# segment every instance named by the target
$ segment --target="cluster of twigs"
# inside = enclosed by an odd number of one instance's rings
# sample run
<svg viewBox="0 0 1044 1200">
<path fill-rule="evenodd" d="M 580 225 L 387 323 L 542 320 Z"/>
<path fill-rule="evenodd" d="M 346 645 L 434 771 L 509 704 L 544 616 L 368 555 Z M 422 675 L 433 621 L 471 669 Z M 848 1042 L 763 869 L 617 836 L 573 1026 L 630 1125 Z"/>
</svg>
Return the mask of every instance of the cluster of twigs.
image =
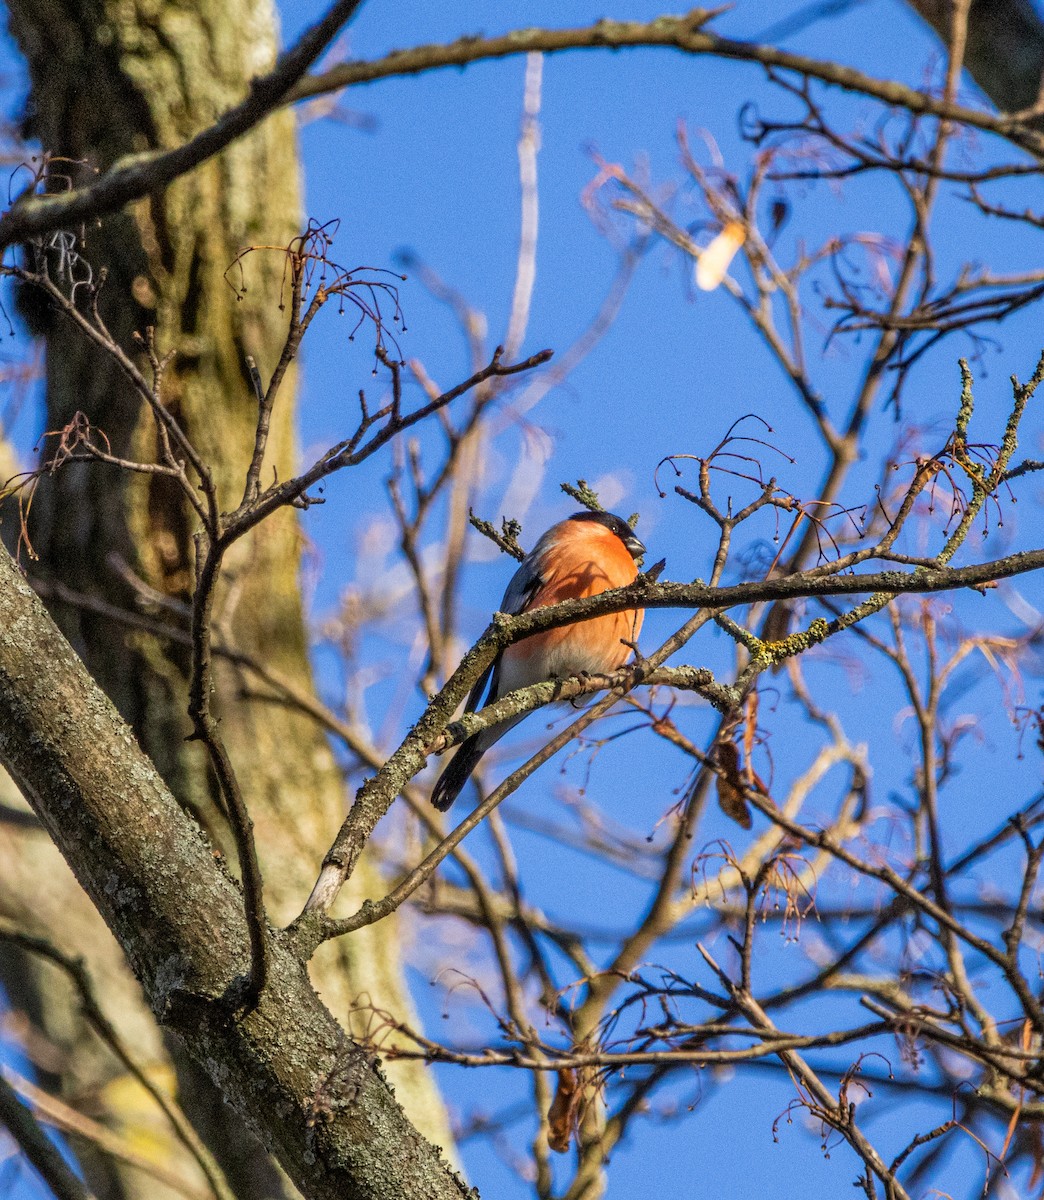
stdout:
<svg viewBox="0 0 1044 1200">
<path fill-rule="evenodd" d="M 218 782 L 237 848 L 251 939 L 251 971 L 233 999 L 237 1005 L 252 1006 L 266 983 L 268 943 L 263 886 L 248 807 L 211 706 L 213 687 L 213 618 L 223 563 L 230 548 L 272 513 L 286 507 L 306 508 L 323 500 L 310 490 L 329 475 L 360 463 L 396 437 L 486 381 L 531 370 L 551 357 L 548 350 L 511 365 L 503 363 L 501 347 L 468 380 L 414 408 L 404 411 L 399 363 L 388 355 L 379 298 L 382 294 L 395 302 L 394 323 L 400 320 L 395 288 L 370 272 L 344 270 L 331 259 L 332 235 L 328 227 L 313 224 L 286 248 L 257 247 L 241 253 L 233 265 L 242 288 L 243 264 L 249 254 L 275 250 L 283 255 L 288 327 L 282 353 L 266 387 L 252 361 L 247 364 L 256 395 L 257 415 L 254 443 L 241 497 L 233 506 L 218 493 L 212 469 L 195 448 L 164 399 L 163 377 L 176 351 L 160 354 L 152 328 L 137 338 L 146 368 L 112 338 L 99 309 L 98 299 L 106 279 L 103 271 L 95 279 L 89 268 L 72 278 L 64 266 L 56 282 L 45 254 L 37 254 L 34 268 L 15 266 L 0 268 L 3 274 L 37 290 L 94 345 L 114 359 L 154 419 L 159 450 L 158 462 L 137 461 L 114 454 L 103 430 L 95 429 L 80 412 L 61 430 L 45 435 L 49 450 L 40 466 L 8 482 L 5 491 L 18 494 L 22 533 L 27 537 L 27 500 L 39 478 L 73 463 L 86 463 L 172 478 L 197 519 L 195 576 L 189 636 L 192 660 L 189 702 L 192 736 L 205 746 Z M 358 393 L 360 414 L 355 429 L 296 477 L 262 484 L 271 419 L 287 370 L 297 355 L 304 335 L 320 310 L 330 302 L 351 305 L 375 327 L 375 356 L 390 372 L 391 398 L 377 408 L 371 408 L 362 389 Z"/>
</svg>

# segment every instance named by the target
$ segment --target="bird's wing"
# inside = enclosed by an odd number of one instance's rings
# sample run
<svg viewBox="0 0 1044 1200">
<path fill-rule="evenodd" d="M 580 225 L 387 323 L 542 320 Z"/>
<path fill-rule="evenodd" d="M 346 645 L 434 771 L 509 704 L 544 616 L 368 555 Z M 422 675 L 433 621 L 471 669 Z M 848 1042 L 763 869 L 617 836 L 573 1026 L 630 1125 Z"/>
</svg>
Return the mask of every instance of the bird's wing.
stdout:
<svg viewBox="0 0 1044 1200">
<path fill-rule="evenodd" d="M 547 547 L 542 538 L 534 549 L 523 561 L 509 582 L 500 606 L 500 611 L 514 616 L 527 609 L 544 582 L 540 570 Z M 498 655 L 494 662 L 472 688 L 466 706 L 466 711 L 474 711 L 478 708 L 487 683 L 490 685 L 486 699 L 487 703 L 498 698 L 502 656 Z"/>
<path fill-rule="evenodd" d="M 489 665 L 473 686 L 468 696 L 465 706 L 465 712 L 473 712 L 482 707 L 482 698 L 491 677 L 494 673 L 494 669 L 499 666 L 499 656 Z"/>
<path fill-rule="evenodd" d="M 539 542 L 537 547 L 520 565 L 507 586 L 500 608 L 502 612 L 515 616 L 526 609 L 543 583 L 541 568 L 544 555 Z"/>
<path fill-rule="evenodd" d="M 445 811 L 450 807 L 486 750 L 523 718 L 518 714 L 465 740 L 437 781 L 432 793 L 432 802 L 437 809 Z M 500 611 L 513 615 L 525 610 L 544 584 L 541 571 L 545 553 L 553 544 L 546 533 L 520 565 L 508 585 L 501 603 Z M 498 655 L 473 686 L 465 704 L 465 712 L 473 712 L 499 697 L 502 655 Z"/>
</svg>

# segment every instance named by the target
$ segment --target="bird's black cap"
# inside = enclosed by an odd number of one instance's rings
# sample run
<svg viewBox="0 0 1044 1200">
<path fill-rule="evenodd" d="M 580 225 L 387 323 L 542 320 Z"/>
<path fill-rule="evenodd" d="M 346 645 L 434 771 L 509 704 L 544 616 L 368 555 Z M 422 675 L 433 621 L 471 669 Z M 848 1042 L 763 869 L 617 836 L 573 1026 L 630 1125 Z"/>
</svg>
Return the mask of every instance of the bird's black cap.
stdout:
<svg viewBox="0 0 1044 1200">
<path fill-rule="evenodd" d="M 591 521 L 599 523 L 617 535 L 635 560 L 640 559 L 646 552 L 646 548 L 625 520 L 614 514 L 603 511 L 595 511 L 585 510 L 574 514 L 568 519 L 579 521 Z"/>
</svg>

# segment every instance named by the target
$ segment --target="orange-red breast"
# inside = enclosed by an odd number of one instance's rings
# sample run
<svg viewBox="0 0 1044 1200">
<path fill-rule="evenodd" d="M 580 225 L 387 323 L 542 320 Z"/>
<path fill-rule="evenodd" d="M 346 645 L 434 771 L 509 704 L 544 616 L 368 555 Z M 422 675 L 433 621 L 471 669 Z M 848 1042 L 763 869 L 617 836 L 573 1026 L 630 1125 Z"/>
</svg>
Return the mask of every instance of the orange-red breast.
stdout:
<svg viewBox="0 0 1044 1200">
<path fill-rule="evenodd" d="M 614 514 L 584 511 L 551 527 L 524 559 L 507 587 L 500 610 L 512 615 L 574 598 L 590 596 L 634 582 L 638 572 L 636 561 L 645 553 L 645 547 L 625 522 Z M 530 684 L 580 673 L 605 673 L 623 666 L 640 629 L 645 611 L 638 609 L 601 616 L 538 633 L 506 648 L 473 687 L 465 707 L 469 712 Z M 518 715 L 466 739 L 439 778 L 432 793 L 432 803 L 443 812 L 450 807 L 485 752 L 520 719 Z"/>
</svg>

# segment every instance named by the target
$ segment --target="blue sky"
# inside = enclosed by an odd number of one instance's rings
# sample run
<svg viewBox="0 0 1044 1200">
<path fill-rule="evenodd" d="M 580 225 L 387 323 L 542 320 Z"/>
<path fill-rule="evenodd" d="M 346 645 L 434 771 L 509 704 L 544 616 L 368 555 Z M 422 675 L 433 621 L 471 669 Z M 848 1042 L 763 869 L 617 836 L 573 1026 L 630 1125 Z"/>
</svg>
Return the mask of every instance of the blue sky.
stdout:
<svg viewBox="0 0 1044 1200">
<path fill-rule="evenodd" d="M 804 496 L 813 494 L 824 462 L 808 424 L 766 352 L 723 290 L 694 294 L 681 257 L 661 244 L 645 255 L 613 329 L 566 383 L 540 400 L 524 430 L 510 424 L 490 451 L 479 508 L 496 519 L 521 461 L 533 484 L 532 503 L 522 512 L 525 544 L 574 507 L 557 489 L 562 480 L 599 480 L 618 512 L 640 512 L 639 533 L 673 580 L 707 576 L 713 547 L 709 525 L 678 497 L 659 498 L 653 472 L 664 455 L 705 453 L 738 417 L 753 411 L 772 423 L 775 442 L 797 461 L 771 460 L 784 485 Z M 358 88 L 343 103 L 364 120 L 309 119 L 301 128 L 308 216 L 340 220 L 337 259 L 390 268 L 409 249 L 487 316 L 492 346 L 507 320 L 516 261 L 519 215 L 516 145 L 525 63 L 516 59 Z M 730 170 L 745 176 L 750 150 L 738 135 L 738 113 L 751 100 L 767 115 L 793 110 L 756 67 L 653 50 L 559 56 L 545 61 L 540 124 L 540 239 L 531 319 L 523 352 L 569 346 L 596 313 L 613 276 L 615 257 L 579 201 L 596 171 L 593 152 L 666 186 L 683 182 L 675 135 L 678 121 L 709 134 Z M 856 1162 L 843 1146 L 828 1155 L 799 1119 L 771 1131 L 794 1091 L 780 1074 L 759 1069 L 720 1089 L 694 1077 L 675 1091 L 681 1105 L 704 1093 L 693 1114 L 675 1122 L 643 1121 L 613 1157 L 610 1196 L 746 1196 L 770 1190 L 776 1200 L 818 1200 L 848 1193 Z M 371 58 L 401 46 L 526 25 L 582 25 L 607 14 L 602 3 L 449 4 L 399 3 L 394 8 L 369 0 L 338 51 Z M 986 684 L 960 701 L 982 719 L 982 742 L 967 754 L 944 814 L 947 843 L 955 849 L 992 828 L 1032 791 L 1034 767 L 1014 760 L 1014 736 L 996 688 Z M 348 585 L 371 587 L 374 558 L 364 553 L 365 533 L 381 538 L 389 459 L 381 456 L 326 488 L 326 503 L 304 517 L 322 568 L 314 582 L 315 616 L 328 612 Z M 939 72 L 939 46 L 899 0 L 863 0 L 841 19 L 820 21 L 785 45 L 916 84 Z M 854 676 L 826 653 L 810 671 L 821 695 L 842 710 L 853 740 L 870 743 L 878 797 L 909 787 L 911 737 L 895 680 L 880 668 Z M 591 864 L 538 836 L 519 831 L 516 844 L 527 895 L 550 911 L 619 923 L 641 909 L 647 885 Z M 318 327 L 305 348 L 300 432 L 305 453 L 339 440 L 357 387 L 371 383 L 364 339 L 349 347 L 333 317 Z M 650 831 L 685 779 L 685 766 L 661 748 L 630 737 L 599 755 L 591 772 L 589 798 L 642 833 Z M 904 237 L 909 216 L 892 183 L 872 180 L 838 189 L 814 185 L 796 193 L 779 251 L 849 230 Z M 1040 262 L 1039 234 L 972 217 L 953 187 L 942 201 L 936 232 L 941 276 L 971 258 L 1005 271 Z M 370 724 L 393 739 L 418 715 L 422 701 L 409 675 L 414 627 L 398 622 L 375 632 L 366 645 L 377 681 L 368 694 Z M 466 350 L 450 316 L 411 278 L 400 290 L 408 327 L 401 347 L 445 387 L 469 374 Z M 980 428 L 994 435 L 1010 395 L 1008 374 L 1029 375 L 1041 345 L 1039 316 L 1031 310 L 1000 327 L 977 368 Z M 903 420 L 924 427 L 946 427 L 960 392 L 955 359 L 968 345 L 953 339 L 923 359 L 911 374 Z M 812 338 L 812 372 L 831 412 L 845 412 L 866 351 L 855 339 L 825 346 Z M 477 636 L 499 600 L 512 565 L 477 548 L 463 591 L 468 633 Z M 491 1109 L 512 1101 L 522 1081 L 447 1069 L 438 1073 L 451 1107 L 463 1113 L 480 1097 Z M 465 1146 L 468 1171 L 485 1195 L 512 1198 L 530 1191 L 486 1142 Z M 771 748 L 781 788 L 807 765 L 810 734 L 781 703 Z M 425 1018 L 440 1036 L 444 998 L 431 988 L 426 926 L 417 925 L 412 980 Z M 750 38 L 801 5 L 743 3 L 721 20 L 720 31 Z M 878 457 L 897 432 L 892 416 L 877 412 L 880 430 L 845 494 L 853 504 L 871 497 Z M 960 1195 L 982 1174 L 982 1157 L 969 1142 L 956 1147 L 937 1186 Z M 557 762 L 529 782 L 513 803 L 542 816 L 556 815 Z M 1011 633 L 1022 628 L 1001 593 L 960 602 L 959 609 Z M 839 123 L 875 121 L 880 111 L 863 99 L 829 93 L 824 98 Z M 800 965 L 801 947 L 771 943 L 764 958 L 765 979 L 790 977 Z M 968 556 L 1030 540 L 1013 509 L 984 546 L 969 544 Z M 724 669 L 729 659 L 725 638 L 707 631 L 684 659 Z M 286 41 L 323 9 L 311 0 L 280 5 Z M 879 1097 L 869 1127 L 889 1149 L 906 1141 Z M 699 831 L 700 844 L 746 836 L 713 812 Z M 673 614 L 650 614 L 641 642 L 651 648 L 679 622 Z M 684 710 L 685 731 L 698 740 L 711 730 L 711 715 L 695 704 Z M 698 974 L 691 941 L 657 959 Z M 321 682 L 333 698 L 338 678 L 328 653 L 319 651 Z M 643 0 L 613 15 L 648 20 L 661 10 Z M 31 444 L 38 416 L 27 410 L 15 432 L 23 446 Z M 903 1111 L 907 1127 L 939 1118 L 927 1105 Z M 678 212 L 695 223 L 707 217 L 682 194 Z M 1041 422 L 1030 419 L 1028 454 L 1040 449 Z M 1018 588 L 1031 606 L 1043 602 L 1039 583 Z M 836 797 L 835 784 L 811 808 L 827 814 Z M 572 761 L 564 785 L 576 786 L 585 764 Z M 474 1019 L 451 1002 L 451 1021 Z M 756 533 L 768 544 L 774 531 L 767 522 Z M 1039 683 L 1029 679 L 1029 699 L 1039 701 Z"/>
</svg>

